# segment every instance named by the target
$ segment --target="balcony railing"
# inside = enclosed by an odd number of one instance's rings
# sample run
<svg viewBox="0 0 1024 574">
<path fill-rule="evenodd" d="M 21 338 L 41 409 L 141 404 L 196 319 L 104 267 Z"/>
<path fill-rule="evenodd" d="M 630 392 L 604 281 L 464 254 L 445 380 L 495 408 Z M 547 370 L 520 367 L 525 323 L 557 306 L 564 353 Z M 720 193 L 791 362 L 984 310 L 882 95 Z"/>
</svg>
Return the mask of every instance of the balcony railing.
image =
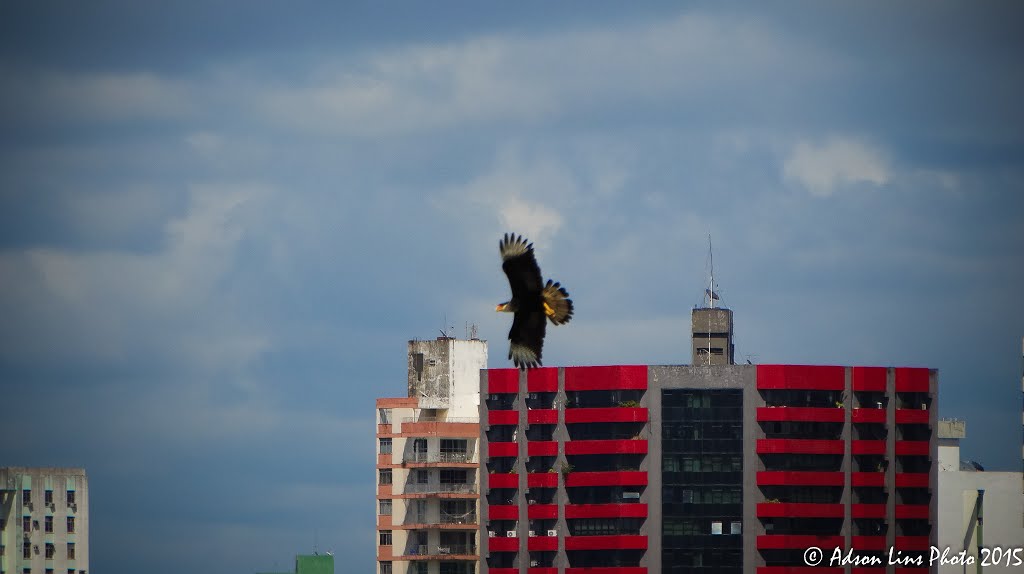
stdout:
<svg viewBox="0 0 1024 574">
<path fill-rule="evenodd" d="M 404 453 L 403 461 L 414 463 L 473 463 L 477 462 L 475 452 L 448 452 L 432 453 L 417 451 Z"/>
<path fill-rule="evenodd" d="M 466 423 L 479 424 L 479 418 L 475 417 L 447 417 L 443 418 L 437 417 L 402 417 L 402 424 L 411 423 Z"/>
<path fill-rule="evenodd" d="M 478 484 L 450 484 L 446 483 L 432 484 L 423 484 L 413 483 L 405 485 L 404 493 L 409 494 L 449 493 L 457 493 L 474 494 L 478 492 Z"/>
<path fill-rule="evenodd" d="M 467 555 L 475 555 L 477 551 L 476 545 L 462 544 L 440 544 L 438 545 L 417 545 L 411 546 L 408 550 L 408 555 L 425 556 Z"/>
<path fill-rule="evenodd" d="M 407 526 L 416 525 L 447 524 L 445 525 L 473 525 L 478 524 L 476 512 L 455 514 L 445 513 L 431 515 L 411 513 L 407 515 L 403 524 Z"/>
</svg>

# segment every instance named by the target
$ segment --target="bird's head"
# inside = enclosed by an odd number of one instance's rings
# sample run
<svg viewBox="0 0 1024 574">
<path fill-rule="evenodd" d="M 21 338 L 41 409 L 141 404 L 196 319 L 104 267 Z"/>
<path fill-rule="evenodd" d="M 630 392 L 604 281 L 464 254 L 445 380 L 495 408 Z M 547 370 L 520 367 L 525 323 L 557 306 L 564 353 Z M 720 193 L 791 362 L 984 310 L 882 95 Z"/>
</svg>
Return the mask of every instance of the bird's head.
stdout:
<svg viewBox="0 0 1024 574">
<path fill-rule="evenodd" d="M 508 301 L 497 305 L 495 309 L 496 312 L 515 312 L 515 308 L 510 300 Z"/>
</svg>

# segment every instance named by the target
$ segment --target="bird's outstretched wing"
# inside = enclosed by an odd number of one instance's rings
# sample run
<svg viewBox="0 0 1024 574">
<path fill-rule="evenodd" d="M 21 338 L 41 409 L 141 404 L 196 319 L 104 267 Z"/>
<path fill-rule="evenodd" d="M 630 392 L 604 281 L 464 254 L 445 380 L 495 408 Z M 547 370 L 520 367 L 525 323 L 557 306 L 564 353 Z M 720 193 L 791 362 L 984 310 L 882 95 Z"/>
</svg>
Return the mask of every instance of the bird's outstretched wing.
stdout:
<svg viewBox="0 0 1024 574">
<path fill-rule="evenodd" d="M 509 281 L 513 298 L 520 299 L 529 298 L 530 293 L 538 294 L 543 287 L 543 283 L 540 269 L 535 258 L 532 244 L 528 244 L 522 237 L 506 233 L 498 245 L 503 262 L 502 267 Z"/>
</svg>

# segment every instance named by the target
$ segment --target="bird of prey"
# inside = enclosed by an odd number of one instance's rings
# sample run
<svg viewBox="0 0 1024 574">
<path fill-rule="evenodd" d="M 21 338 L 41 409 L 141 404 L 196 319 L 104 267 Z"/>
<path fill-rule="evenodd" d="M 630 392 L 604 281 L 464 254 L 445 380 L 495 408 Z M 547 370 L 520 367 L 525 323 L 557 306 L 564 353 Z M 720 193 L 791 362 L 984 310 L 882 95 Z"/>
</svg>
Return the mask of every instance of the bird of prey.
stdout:
<svg viewBox="0 0 1024 574">
<path fill-rule="evenodd" d="M 499 243 L 499 249 L 503 262 L 502 267 L 508 278 L 512 294 L 511 300 L 496 306 L 496 312 L 514 312 L 513 323 L 508 336 L 510 343 L 508 358 L 520 369 L 542 366 L 542 351 L 547 319 L 557 326 L 569 322 L 573 314 L 573 303 L 568 297 L 568 293 L 559 283 L 549 280 L 544 282 L 534 254 L 533 245 L 519 236 L 507 233 Z"/>
</svg>

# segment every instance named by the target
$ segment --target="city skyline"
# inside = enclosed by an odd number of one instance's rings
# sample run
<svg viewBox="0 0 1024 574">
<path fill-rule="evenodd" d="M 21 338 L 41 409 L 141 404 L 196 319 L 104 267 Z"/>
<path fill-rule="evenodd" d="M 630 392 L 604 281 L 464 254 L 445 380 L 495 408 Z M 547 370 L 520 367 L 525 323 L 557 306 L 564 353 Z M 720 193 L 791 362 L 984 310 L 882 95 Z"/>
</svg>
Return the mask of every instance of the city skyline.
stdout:
<svg viewBox="0 0 1024 574">
<path fill-rule="evenodd" d="M 962 454 L 992 470 L 1021 470 L 1021 337 L 1024 332 L 1024 123 L 1019 4 L 794 2 L 782 6 L 603 2 L 490 6 L 486 13 L 466 1 L 381 7 L 369 3 L 185 2 L 147 6 L 114 0 L 104 3 L 8 3 L 0 8 L 0 191 L 0 390 L 13 408 L 0 419 L 0 465 L 84 467 L 90 484 L 90 570 L 127 574 L 145 562 L 152 573 L 260 571 L 318 547 L 363 572 L 373 565 L 372 415 L 375 398 L 405 395 L 407 340 L 435 338 L 441 328 L 463 338 L 472 324 L 491 347 L 488 368 L 504 368 L 510 318 L 493 310 L 509 293 L 497 250 L 503 232 L 519 232 L 535 244 L 543 272 L 564 284 L 577 307 L 572 324 L 547 331 L 545 366 L 689 364 L 690 312 L 708 287 L 708 236 L 713 237 L 717 303 L 734 311 L 736 363 L 927 367 L 939 370 L 938 415 L 968 420 Z"/>
</svg>

